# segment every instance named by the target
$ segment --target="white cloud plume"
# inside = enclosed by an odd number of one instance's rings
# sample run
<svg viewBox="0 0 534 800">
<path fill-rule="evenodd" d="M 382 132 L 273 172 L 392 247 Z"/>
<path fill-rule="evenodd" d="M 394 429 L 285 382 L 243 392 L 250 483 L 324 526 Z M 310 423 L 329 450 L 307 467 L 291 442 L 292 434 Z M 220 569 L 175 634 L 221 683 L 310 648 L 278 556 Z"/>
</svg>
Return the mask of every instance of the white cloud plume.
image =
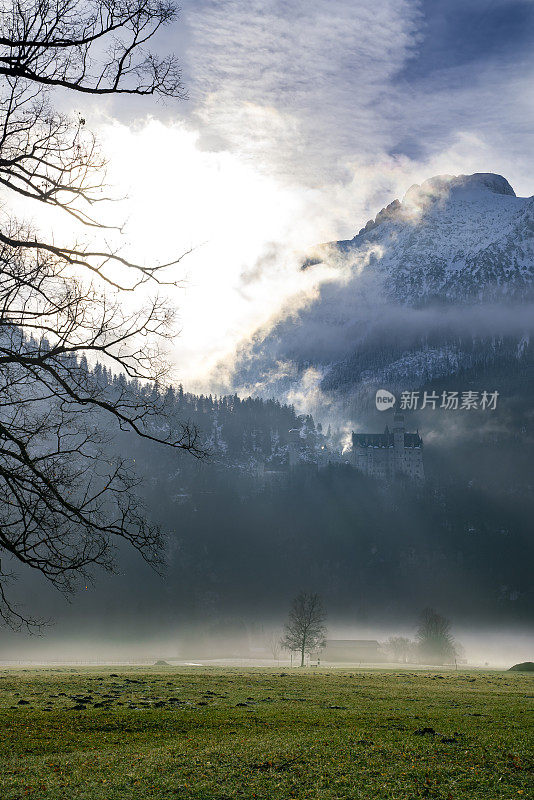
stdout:
<svg viewBox="0 0 534 800">
<path fill-rule="evenodd" d="M 523 182 L 531 148 L 526 147 L 534 119 L 531 87 L 534 63 L 528 54 L 505 59 L 497 49 L 497 56 L 471 64 L 454 64 L 406 79 L 405 66 L 417 61 L 418 51 L 444 45 L 430 38 L 428 20 L 422 13 L 434 13 L 417 0 L 266 0 L 211 0 L 207 2 L 190 1 L 184 7 L 184 16 L 192 34 L 186 60 L 192 81 L 193 123 L 200 128 L 202 147 L 235 151 L 284 180 L 315 186 L 330 186 L 337 182 L 350 183 L 356 173 L 365 181 L 368 167 L 380 177 L 380 167 L 393 155 L 411 152 L 412 168 L 455 149 L 459 139 L 472 142 L 473 171 L 500 171 L 508 161 L 507 177 L 515 184 Z M 499 159 L 500 169 L 493 163 L 480 163 L 484 155 Z M 457 163 L 448 164 L 447 172 L 458 172 L 462 167 Z M 531 192 L 521 184 L 518 191 Z"/>
<path fill-rule="evenodd" d="M 235 149 L 276 172 L 285 180 L 295 180 L 314 185 L 350 176 L 350 157 L 371 156 L 388 148 L 392 141 L 391 131 L 383 123 L 384 88 L 410 55 L 416 43 L 418 14 L 417 5 L 409 0 L 379 0 L 375 2 L 336 0 L 285 0 L 252 0 L 246 4 L 236 0 L 216 0 L 186 9 L 186 16 L 194 34 L 189 55 L 194 82 L 192 99 L 196 107 L 195 120 L 202 130 L 204 146 Z"/>
</svg>

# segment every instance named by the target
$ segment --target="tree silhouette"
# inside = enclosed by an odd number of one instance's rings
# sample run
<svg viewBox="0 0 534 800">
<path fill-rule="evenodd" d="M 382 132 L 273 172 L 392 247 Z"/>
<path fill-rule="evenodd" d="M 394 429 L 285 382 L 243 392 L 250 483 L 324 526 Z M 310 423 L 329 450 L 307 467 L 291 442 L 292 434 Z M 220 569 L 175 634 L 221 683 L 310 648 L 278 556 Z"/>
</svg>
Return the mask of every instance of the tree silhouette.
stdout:
<svg viewBox="0 0 534 800">
<path fill-rule="evenodd" d="M 18 610 L 6 593 L 11 561 L 37 570 L 62 591 L 71 592 L 80 578 L 86 579 L 93 564 L 112 570 L 114 543 L 126 539 L 151 565 L 161 563 L 161 531 L 147 523 L 136 491 L 137 481 L 125 460 L 104 455 L 103 446 L 116 430 L 127 430 L 141 437 L 200 455 L 195 427 L 165 420 L 158 392 L 133 395 L 118 381 L 111 391 L 100 383 L 85 359 L 97 361 L 130 378 L 163 384 L 169 372 L 159 341 L 171 336 L 173 314 L 166 300 L 158 295 L 127 311 L 122 295 L 134 293 L 140 286 L 176 284 L 164 271 L 180 261 L 181 256 L 169 264 L 135 263 L 100 241 L 107 224 L 95 216 L 94 208 L 108 197 L 103 190 L 105 162 L 84 120 L 56 112 L 50 98 L 54 87 L 91 94 L 130 94 L 184 97 L 176 57 L 158 58 L 146 48 L 153 35 L 176 18 L 176 6 L 164 0 L 20 0 L 3 6 L 0 16 L 0 181 L 5 195 L 0 215 L 0 523 L 0 618 L 11 627 L 31 626 L 36 622 Z M 43 238 L 33 226 L 9 214 L 9 196 L 52 209 L 70 218 L 84 233 L 74 242 Z"/>
<path fill-rule="evenodd" d="M 454 659 L 456 652 L 455 643 L 451 631 L 451 622 L 432 608 L 427 608 L 422 612 L 417 632 L 417 636 L 419 648 L 423 662 L 441 664 L 448 663 Z"/>
<path fill-rule="evenodd" d="M 303 667 L 305 654 L 309 654 L 325 646 L 326 632 L 325 620 L 326 616 L 319 594 L 300 592 L 292 602 L 288 621 L 284 627 L 284 634 L 281 640 L 282 647 L 293 652 L 299 652 L 301 657 L 301 667 Z"/>
<path fill-rule="evenodd" d="M 387 650 L 393 659 L 400 662 L 408 662 L 413 655 L 416 645 L 413 641 L 406 637 L 400 636 L 393 636 L 388 638 L 387 642 L 385 644 Z"/>
</svg>

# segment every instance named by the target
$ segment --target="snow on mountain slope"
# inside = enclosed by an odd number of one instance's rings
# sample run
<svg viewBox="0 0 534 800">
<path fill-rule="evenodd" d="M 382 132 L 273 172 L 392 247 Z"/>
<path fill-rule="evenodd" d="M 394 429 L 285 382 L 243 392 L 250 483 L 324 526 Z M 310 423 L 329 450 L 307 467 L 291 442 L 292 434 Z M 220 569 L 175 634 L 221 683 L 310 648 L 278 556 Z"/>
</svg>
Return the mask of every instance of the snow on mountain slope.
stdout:
<svg viewBox="0 0 534 800">
<path fill-rule="evenodd" d="M 242 345 L 236 357 L 234 386 L 260 394 L 273 393 L 290 400 L 318 389 L 332 398 L 369 392 L 377 381 L 395 387 L 418 386 L 434 376 L 441 377 L 509 353 L 516 359 L 525 352 L 517 347 L 533 325 L 534 277 L 534 197 L 518 198 L 505 178 L 488 172 L 465 176 L 438 176 L 410 188 L 401 202 L 395 201 L 385 208 L 352 239 L 317 246 L 303 265 L 303 270 L 325 261 L 337 270 L 338 279 L 323 282 L 312 299 L 292 304 L 274 321 Z"/>
<path fill-rule="evenodd" d="M 373 248 L 379 255 L 372 256 L 366 269 L 382 276 L 384 296 L 413 306 L 435 301 L 459 303 L 506 298 L 524 299 L 525 293 L 532 293 L 534 278 L 534 198 L 518 198 L 503 176 L 479 173 L 469 176 L 439 176 L 410 188 L 401 203 L 395 201 L 384 209 L 351 240 L 324 245 L 323 253 L 328 258 L 338 253 L 349 263 Z"/>
</svg>

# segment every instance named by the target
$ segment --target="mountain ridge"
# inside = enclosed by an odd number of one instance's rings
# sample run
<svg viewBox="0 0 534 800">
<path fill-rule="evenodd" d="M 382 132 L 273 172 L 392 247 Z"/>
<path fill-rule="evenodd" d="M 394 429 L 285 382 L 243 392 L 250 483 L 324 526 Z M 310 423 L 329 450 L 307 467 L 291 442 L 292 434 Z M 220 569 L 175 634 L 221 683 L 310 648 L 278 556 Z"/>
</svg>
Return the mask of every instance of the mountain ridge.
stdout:
<svg viewBox="0 0 534 800">
<path fill-rule="evenodd" d="M 519 198 L 504 176 L 491 173 L 476 173 L 472 175 L 436 176 L 409 188 L 401 201 L 397 199 L 382 209 L 351 239 L 330 242 L 319 246 L 304 266 L 308 268 L 318 263 L 335 261 L 339 257 L 346 267 L 371 248 L 369 263 L 363 270 L 369 271 L 369 266 L 391 282 L 383 287 L 386 298 L 417 306 L 424 302 L 471 302 L 479 300 L 513 299 L 527 291 L 534 297 L 534 197 Z M 375 255 L 378 246 L 384 254 Z"/>
<path fill-rule="evenodd" d="M 409 188 L 404 197 L 389 204 L 352 239 L 319 245 L 305 262 L 304 269 L 321 262 L 329 263 L 334 278 L 320 284 L 315 295 L 296 307 L 294 302 L 267 326 L 242 343 L 236 355 L 233 386 L 260 395 L 272 394 L 291 401 L 300 397 L 301 407 L 316 413 L 318 405 L 349 397 L 353 408 L 362 392 L 371 396 L 373 387 L 414 388 L 435 377 L 443 378 L 484 363 L 507 360 L 516 368 L 518 359 L 529 358 L 532 348 L 529 338 L 534 322 L 534 197 L 519 198 L 505 177 L 488 172 L 471 175 L 439 176 Z"/>
</svg>

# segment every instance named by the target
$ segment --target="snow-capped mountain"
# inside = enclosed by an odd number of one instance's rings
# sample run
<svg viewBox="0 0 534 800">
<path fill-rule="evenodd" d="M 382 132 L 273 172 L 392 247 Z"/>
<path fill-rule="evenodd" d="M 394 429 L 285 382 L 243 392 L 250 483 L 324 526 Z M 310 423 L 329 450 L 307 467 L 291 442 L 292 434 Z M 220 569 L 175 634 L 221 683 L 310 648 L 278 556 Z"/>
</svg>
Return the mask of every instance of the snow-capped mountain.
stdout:
<svg viewBox="0 0 534 800">
<path fill-rule="evenodd" d="M 326 258 L 339 254 L 350 263 L 370 257 L 366 270 L 375 272 L 383 278 L 384 295 L 390 299 L 413 305 L 435 302 L 467 303 L 475 301 L 516 298 L 522 300 L 534 290 L 534 197 L 519 199 L 506 179 L 496 174 L 477 173 L 473 175 L 438 176 L 410 188 L 401 203 L 397 199 L 384 209 L 352 239 L 322 246 Z"/>
<path fill-rule="evenodd" d="M 351 239 L 319 245 L 307 256 L 302 269 L 313 269 L 319 262 L 331 265 L 332 278 L 322 283 L 314 297 L 289 306 L 287 311 L 242 346 L 236 358 L 235 385 L 260 394 L 275 393 L 306 405 L 306 396 L 320 389 L 322 403 L 327 398 L 356 400 L 375 391 L 378 384 L 395 388 L 415 388 L 428 381 L 495 362 L 504 363 L 531 357 L 529 334 L 534 322 L 534 197 L 519 198 L 503 176 L 485 173 L 436 177 L 410 188 L 401 202 L 394 200 Z"/>
</svg>

